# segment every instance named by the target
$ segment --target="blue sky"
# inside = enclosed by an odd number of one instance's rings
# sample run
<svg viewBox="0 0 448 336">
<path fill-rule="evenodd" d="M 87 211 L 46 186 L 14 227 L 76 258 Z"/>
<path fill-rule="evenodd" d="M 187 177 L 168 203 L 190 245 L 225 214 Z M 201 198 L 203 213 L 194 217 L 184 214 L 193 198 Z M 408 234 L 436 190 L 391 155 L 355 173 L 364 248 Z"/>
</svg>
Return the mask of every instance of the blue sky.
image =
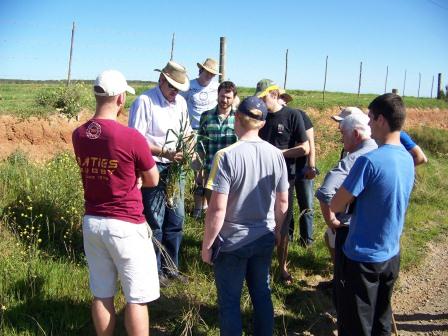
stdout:
<svg viewBox="0 0 448 336">
<path fill-rule="evenodd" d="M 173 59 L 187 67 L 191 79 L 197 76 L 197 63 L 210 56 L 219 59 L 219 36 L 227 37 L 227 77 L 238 85 L 254 87 L 258 79 L 269 78 L 283 85 L 286 49 L 290 49 L 287 89 L 323 90 L 325 58 L 328 54 L 327 91 L 357 92 L 359 67 L 363 61 L 362 93 L 383 93 L 387 66 L 389 70 L 387 89 L 398 88 L 402 94 L 405 69 L 407 73 L 405 95 L 417 95 L 419 74 L 421 74 L 420 96 L 430 96 L 433 75 L 435 95 L 438 72 L 443 73 L 443 85 L 448 84 L 448 0 L 327 0 L 241 1 L 154 1 L 20 0 L 0 0 L 0 78 L 37 79 L 63 79 L 67 77 L 68 62 L 72 21 L 76 22 L 72 75 L 73 79 L 92 79 L 104 69 L 114 68 L 123 72 L 128 79 L 157 80 L 158 74 L 153 69 L 163 67 L 169 59 L 172 33 L 177 34 Z"/>
</svg>

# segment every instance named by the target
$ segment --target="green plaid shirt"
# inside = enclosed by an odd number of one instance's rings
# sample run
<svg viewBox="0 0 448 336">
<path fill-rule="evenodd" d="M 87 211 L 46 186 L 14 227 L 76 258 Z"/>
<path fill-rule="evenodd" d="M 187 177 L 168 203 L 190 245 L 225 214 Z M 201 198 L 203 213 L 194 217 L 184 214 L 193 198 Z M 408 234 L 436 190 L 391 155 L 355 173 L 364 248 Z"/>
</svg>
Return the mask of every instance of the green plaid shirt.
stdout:
<svg viewBox="0 0 448 336">
<path fill-rule="evenodd" d="M 206 111 L 201 115 L 196 148 L 197 152 L 204 156 L 204 169 L 208 172 L 210 171 L 214 156 L 217 151 L 230 145 L 237 141 L 237 137 L 234 130 L 235 112 L 232 110 L 227 117 L 224 118 L 218 114 L 218 105 L 216 108 Z"/>
</svg>

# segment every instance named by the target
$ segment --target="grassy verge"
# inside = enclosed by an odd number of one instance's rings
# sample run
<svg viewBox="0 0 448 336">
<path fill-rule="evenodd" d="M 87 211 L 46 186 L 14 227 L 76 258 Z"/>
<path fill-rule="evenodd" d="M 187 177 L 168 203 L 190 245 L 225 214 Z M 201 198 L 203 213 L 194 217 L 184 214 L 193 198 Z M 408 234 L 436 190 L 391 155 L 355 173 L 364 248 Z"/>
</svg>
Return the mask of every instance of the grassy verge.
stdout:
<svg viewBox="0 0 448 336">
<path fill-rule="evenodd" d="M 0 163 L 0 249 L 0 335 L 92 335 L 93 331 L 89 309 L 91 297 L 88 287 L 88 276 L 81 245 L 80 226 L 82 207 L 82 190 L 76 165 L 71 154 L 60 154 L 44 165 L 36 165 L 27 161 L 23 154 L 17 153 Z M 218 314 L 212 269 L 200 261 L 200 247 L 203 231 L 203 222 L 194 220 L 187 215 L 181 259 L 181 270 L 190 280 L 188 284 L 175 284 L 163 290 L 161 298 L 150 305 L 152 335 L 218 335 Z M 291 287 L 285 287 L 277 281 L 277 261 L 273 258 L 273 271 L 272 292 L 275 309 L 275 335 L 310 330 L 324 318 L 322 314 L 331 307 L 331 290 L 316 290 L 317 284 L 331 276 L 331 265 L 322 238 L 325 226 L 316 201 L 315 208 L 315 243 L 311 249 L 304 249 L 294 242 L 290 245 L 290 267 L 295 281 Z M 402 265 L 405 270 L 418 264 L 425 252 L 427 242 L 448 233 L 448 201 L 445 196 L 448 190 L 448 159 L 446 147 L 447 131 L 418 129 L 411 132 L 423 148 L 429 148 L 429 163 L 417 170 L 417 181 L 413 193 L 402 242 Z M 316 181 L 316 186 L 320 185 L 325 172 L 333 166 L 340 152 L 334 148 L 318 161 L 322 173 Z M 246 288 L 243 292 L 242 307 L 245 329 L 249 329 L 251 306 Z M 122 326 L 124 300 L 120 294 L 116 300 L 119 318 L 117 335 L 125 335 Z M 187 203 L 192 199 L 189 194 Z"/>
</svg>

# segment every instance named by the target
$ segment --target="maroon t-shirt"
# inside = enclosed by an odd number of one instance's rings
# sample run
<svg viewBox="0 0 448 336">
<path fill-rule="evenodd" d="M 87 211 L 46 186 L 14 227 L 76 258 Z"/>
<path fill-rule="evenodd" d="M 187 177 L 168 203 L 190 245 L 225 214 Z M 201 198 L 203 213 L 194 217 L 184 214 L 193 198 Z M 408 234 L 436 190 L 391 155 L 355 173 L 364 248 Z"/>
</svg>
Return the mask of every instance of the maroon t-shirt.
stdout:
<svg viewBox="0 0 448 336">
<path fill-rule="evenodd" d="M 147 142 L 143 136 L 136 130 L 122 125 L 116 121 L 105 119 L 91 119 L 73 132 L 72 139 L 77 162 L 80 167 L 84 189 L 85 207 L 85 214 L 114 218 L 137 224 L 145 222 L 143 211 L 142 196 L 140 191 L 137 187 L 137 175 L 139 171 L 146 171 L 152 168 L 155 164 Z"/>
</svg>

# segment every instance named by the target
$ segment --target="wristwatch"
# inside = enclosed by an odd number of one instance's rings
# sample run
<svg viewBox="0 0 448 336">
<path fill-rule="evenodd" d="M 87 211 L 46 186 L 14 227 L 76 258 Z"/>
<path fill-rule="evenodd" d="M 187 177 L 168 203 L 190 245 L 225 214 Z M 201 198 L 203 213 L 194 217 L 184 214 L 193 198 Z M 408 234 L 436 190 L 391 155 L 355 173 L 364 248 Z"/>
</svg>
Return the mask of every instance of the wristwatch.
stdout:
<svg viewBox="0 0 448 336">
<path fill-rule="evenodd" d="M 317 175 L 319 175 L 319 170 L 315 167 L 308 166 L 307 168 L 311 170 Z"/>
</svg>

